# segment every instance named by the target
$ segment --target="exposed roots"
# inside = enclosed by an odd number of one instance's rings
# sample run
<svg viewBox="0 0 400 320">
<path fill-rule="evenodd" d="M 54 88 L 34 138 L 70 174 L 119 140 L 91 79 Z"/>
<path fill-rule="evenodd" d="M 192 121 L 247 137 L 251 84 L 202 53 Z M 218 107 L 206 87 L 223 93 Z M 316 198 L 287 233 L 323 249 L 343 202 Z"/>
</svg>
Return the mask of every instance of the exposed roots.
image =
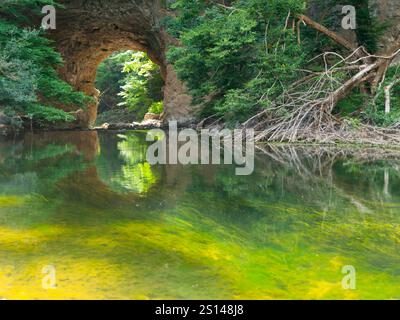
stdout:
<svg viewBox="0 0 400 320">
<path fill-rule="evenodd" d="M 372 125 L 362 124 L 355 124 L 346 119 L 341 119 L 332 115 L 328 112 L 321 111 L 312 106 L 308 106 L 297 109 L 290 117 L 284 118 L 273 118 L 265 119 L 260 123 L 255 126 L 256 132 L 255 142 L 293 142 L 316 143 L 327 144 L 340 143 L 363 144 L 390 146 L 396 145 L 400 147 L 400 124 L 391 128 L 379 128 Z M 265 129 L 262 129 L 263 125 Z"/>
<path fill-rule="evenodd" d="M 290 89 L 284 92 L 280 98 L 275 101 L 274 105 L 253 117 L 243 124 L 243 128 L 253 128 L 256 132 L 256 142 L 264 141 L 271 142 L 306 142 L 333 143 L 337 142 L 346 143 L 362 143 L 384 145 L 395 143 L 400 145 L 400 127 L 396 126 L 389 129 L 377 128 L 371 125 L 358 123 L 349 119 L 341 118 L 332 114 L 339 101 L 348 96 L 354 88 L 366 82 L 376 78 L 376 71 L 400 53 L 399 48 L 387 57 L 366 56 L 363 60 L 359 58 L 360 52 L 366 52 L 361 47 L 345 58 L 336 53 L 330 52 L 321 55 L 325 65 L 325 71 L 321 72 L 306 71 L 307 75 L 292 85 Z M 366 59 L 376 59 L 369 64 L 363 64 Z M 340 61 L 329 67 L 329 61 L 338 61 L 338 57 Z"/>
</svg>

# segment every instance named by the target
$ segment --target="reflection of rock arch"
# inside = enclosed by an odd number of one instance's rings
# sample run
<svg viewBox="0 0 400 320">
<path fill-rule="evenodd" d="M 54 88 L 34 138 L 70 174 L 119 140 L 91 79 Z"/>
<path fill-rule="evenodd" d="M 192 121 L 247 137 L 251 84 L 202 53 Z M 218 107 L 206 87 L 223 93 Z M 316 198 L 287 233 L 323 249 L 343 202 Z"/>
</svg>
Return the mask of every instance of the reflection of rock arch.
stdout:
<svg viewBox="0 0 400 320">
<path fill-rule="evenodd" d="M 72 146 L 68 151 L 79 156 L 85 165 L 77 168 L 67 176 L 56 182 L 57 190 L 67 199 L 71 201 L 83 199 L 88 205 L 103 207 L 111 204 L 116 205 L 130 205 L 144 203 L 148 206 L 155 204 L 153 200 L 156 196 L 163 201 L 163 206 L 173 207 L 177 199 L 183 195 L 187 187 L 192 182 L 190 173 L 186 173 L 181 166 L 164 166 L 153 169 L 159 171 L 156 181 L 143 181 L 151 183 L 144 190 L 144 195 L 130 188 L 122 189 L 116 188 L 110 181 L 112 176 L 103 176 L 100 167 L 96 161 L 103 155 L 107 161 L 117 158 L 124 159 L 124 163 L 128 165 L 125 170 L 131 170 L 137 162 L 145 163 L 145 156 L 144 139 L 133 139 L 132 143 L 136 143 L 138 147 L 131 150 L 133 159 L 129 159 L 130 154 L 123 155 L 117 145 L 125 141 L 114 134 L 105 133 L 101 138 L 97 131 L 57 131 L 55 132 L 27 133 L 20 142 L 22 145 L 20 150 L 28 150 L 33 148 L 39 150 L 49 145 Z M 111 166 L 105 170 L 115 174 L 116 169 Z M 131 149 L 133 145 L 127 145 L 127 152 Z M 119 170 L 123 170 L 124 166 L 121 162 Z M 132 170 L 131 174 L 138 174 L 137 170 Z M 55 156 L 62 157 L 67 154 L 61 154 Z M 129 135 L 140 135 L 133 132 Z M 117 154 L 113 154 L 114 150 Z"/>
<path fill-rule="evenodd" d="M 190 102 L 190 96 L 186 95 L 184 87 L 178 79 L 172 67 L 166 60 L 166 52 L 168 45 L 172 44 L 174 40 L 162 30 L 161 23 L 168 13 L 159 0 L 136 1 L 128 0 L 110 1 L 88 0 L 61 0 L 66 8 L 57 10 L 57 29 L 51 32 L 51 37 L 55 42 L 65 61 L 65 65 L 61 70 L 61 76 L 76 89 L 84 92 L 93 97 L 98 98 L 98 92 L 94 86 L 96 71 L 99 64 L 113 52 L 132 49 L 147 52 L 151 59 L 160 65 L 166 83 L 164 92 L 165 98 L 165 118 L 185 121 L 190 118 L 189 106 Z M 79 114 L 78 127 L 88 127 L 94 123 L 97 112 L 97 104 L 89 106 L 88 110 Z"/>
</svg>

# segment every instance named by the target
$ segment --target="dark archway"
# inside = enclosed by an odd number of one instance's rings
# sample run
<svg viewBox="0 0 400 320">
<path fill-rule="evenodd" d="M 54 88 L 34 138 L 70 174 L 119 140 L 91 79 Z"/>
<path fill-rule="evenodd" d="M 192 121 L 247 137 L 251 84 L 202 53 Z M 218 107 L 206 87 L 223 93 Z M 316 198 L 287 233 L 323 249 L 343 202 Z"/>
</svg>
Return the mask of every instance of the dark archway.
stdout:
<svg viewBox="0 0 400 320">
<path fill-rule="evenodd" d="M 193 119 L 190 107 L 191 97 L 186 94 L 184 86 L 178 79 L 172 67 L 166 60 L 166 49 L 175 41 L 165 31 L 162 26 L 163 19 L 169 14 L 164 5 L 165 1 L 159 0 L 129 0 L 111 1 L 89 0 L 62 0 L 63 8 L 57 10 L 57 28 L 50 33 L 50 37 L 54 40 L 57 48 L 62 55 L 65 62 L 64 66 L 60 71 L 62 77 L 76 89 L 84 92 L 97 100 L 99 94 L 95 87 L 96 70 L 99 64 L 113 52 L 124 50 L 134 50 L 145 51 L 154 62 L 160 65 L 165 80 L 164 99 L 164 120 L 177 120 L 182 123 Z M 97 110 L 97 103 L 93 103 L 85 110 L 79 110 L 76 126 L 83 128 L 91 127 L 96 120 Z"/>
</svg>

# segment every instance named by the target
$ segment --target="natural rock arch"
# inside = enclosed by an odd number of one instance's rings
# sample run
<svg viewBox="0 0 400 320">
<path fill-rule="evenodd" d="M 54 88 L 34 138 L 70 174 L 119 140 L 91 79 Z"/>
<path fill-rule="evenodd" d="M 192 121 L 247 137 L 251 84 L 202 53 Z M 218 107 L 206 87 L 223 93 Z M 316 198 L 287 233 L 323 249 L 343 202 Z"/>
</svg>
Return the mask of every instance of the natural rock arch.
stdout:
<svg viewBox="0 0 400 320">
<path fill-rule="evenodd" d="M 85 93 L 97 99 L 99 93 L 96 89 L 94 84 L 98 65 L 113 52 L 124 50 L 138 50 L 145 51 L 154 62 L 160 65 L 165 82 L 164 95 L 164 102 L 165 108 L 164 119 L 185 122 L 193 118 L 190 106 L 191 98 L 185 92 L 184 86 L 178 79 L 172 67 L 166 60 L 166 51 L 169 45 L 174 44 L 174 39 L 167 34 L 162 26 L 163 19 L 169 14 L 165 7 L 165 1 L 159 0 L 121 0 L 117 1 L 101 0 L 61 0 L 64 7 L 57 9 L 57 28 L 48 34 L 54 41 L 58 50 L 62 55 L 65 63 L 60 72 L 61 76 L 76 89 Z M 97 113 L 97 103 L 89 106 L 87 110 L 78 112 L 78 119 L 75 125 L 84 128 L 90 127 L 94 123 Z M 64 107 L 68 111 L 73 111 Z"/>
</svg>

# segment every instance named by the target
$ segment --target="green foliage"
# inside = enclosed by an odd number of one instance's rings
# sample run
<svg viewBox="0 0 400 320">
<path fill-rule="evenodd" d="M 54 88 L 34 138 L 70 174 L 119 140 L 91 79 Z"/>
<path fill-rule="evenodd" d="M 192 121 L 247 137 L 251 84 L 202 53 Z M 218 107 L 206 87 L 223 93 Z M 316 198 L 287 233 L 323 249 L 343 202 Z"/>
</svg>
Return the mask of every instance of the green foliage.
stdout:
<svg viewBox="0 0 400 320">
<path fill-rule="evenodd" d="M 334 111 L 334 113 L 340 114 L 344 116 L 350 116 L 360 111 L 361 110 L 368 104 L 369 96 L 365 94 L 360 92 L 356 89 L 348 96 L 344 99 L 339 102 L 336 107 Z"/>
<path fill-rule="evenodd" d="M 130 110 L 138 110 L 142 119 L 145 113 L 147 113 L 149 109 L 153 104 L 162 100 L 163 99 L 162 90 L 164 83 L 162 79 L 159 67 L 149 59 L 146 53 L 142 52 L 130 52 L 131 58 L 124 65 L 123 71 L 126 75 L 123 81 L 122 91 L 119 95 L 123 98 L 123 102 L 119 104 Z"/>
<path fill-rule="evenodd" d="M 322 52 L 329 51 L 343 52 L 343 49 L 327 37 L 310 28 L 302 28 L 301 45 L 297 42 L 297 34 L 294 33 L 292 17 L 305 10 L 306 5 L 312 5 L 321 22 L 332 30 L 336 30 L 342 17 L 341 13 L 333 15 L 332 8 L 343 3 L 336 0 L 321 1 L 283 0 L 235 0 L 222 3 L 215 1 L 177 0 L 170 7 L 178 11 L 177 18 L 169 18 L 166 22 L 172 35 L 179 39 L 182 46 L 171 48 L 167 57 L 174 65 L 180 79 L 184 81 L 194 98 L 194 104 L 202 104 L 206 106 L 203 116 L 217 114 L 233 124 L 247 119 L 264 108 L 268 108 L 294 81 L 303 76 L 299 69 L 318 71 L 324 70 L 320 59 L 311 59 Z M 351 0 L 345 4 L 355 5 L 357 14 L 357 28 L 356 33 L 359 44 L 364 46 L 372 53 L 377 51 L 379 41 L 389 24 L 380 22 L 372 14 L 372 8 L 367 0 Z M 337 105 L 335 113 L 348 117 L 359 117 L 360 111 L 365 110 L 371 97 L 361 93 L 360 88 L 356 88 L 352 94 Z M 376 118 L 376 123 L 393 122 L 397 118 L 395 108 L 388 121 Z M 336 74 L 335 79 L 340 83 L 346 79 L 347 75 Z M 374 117 L 378 117 L 383 102 L 378 100 L 378 112 Z M 393 97 L 393 103 L 396 104 L 397 99 Z"/>
<path fill-rule="evenodd" d="M 162 114 L 164 109 L 163 104 L 163 102 L 161 101 L 159 102 L 155 102 L 150 106 L 149 111 L 151 113 L 157 114 L 160 115 Z"/>
<path fill-rule="evenodd" d="M 125 63 L 123 70 L 127 75 L 125 79 L 125 84 L 122 88 L 123 90 L 120 95 L 124 98 L 124 102 L 121 104 L 132 108 L 136 108 L 145 106 L 149 106 L 151 103 L 151 99 L 148 94 L 146 86 L 147 79 L 151 76 L 151 71 L 153 71 L 154 65 L 147 57 L 145 53 L 141 52 L 136 52 L 131 55 L 131 60 Z"/>
<path fill-rule="evenodd" d="M 45 4 L 53 4 L 53 1 L 37 1 L 26 0 L 22 1 L 5 1 L 0 6 L 0 108 L 12 119 L 14 124 L 22 124 L 23 119 L 28 117 L 37 123 L 47 122 L 68 121 L 75 120 L 71 114 L 55 108 L 56 104 L 84 108 L 90 99 L 82 93 L 74 92 L 71 86 L 59 79 L 56 69 L 63 63 L 61 57 L 51 46 L 51 42 L 43 36 L 43 31 L 27 29 L 20 26 L 16 21 L 25 21 L 29 19 L 21 12 L 36 11 Z M 10 14 L 14 19 L 9 19 Z"/>
<path fill-rule="evenodd" d="M 301 12 L 305 7 L 304 1 L 298 0 L 242 0 L 230 1 L 230 8 L 212 2 L 179 0 L 174 3 L 172 8 L 177 9 L 180 13 L 176 19 L 168 21 L 169 29 L 172 34 L 179 38 L 183 46 L 171 48 L 168 55 L 169 60 L 175 65 L 178 75 L 187 85 L 190 92 L 194 98 L 194 103 L 207 103 L 206 112 L 210 114 L 223 114 L 228 121 L 240 120 L 247 117 L 261 108 L 268 106 L 268 97 L 275 97 L 284 91 L 284 84 L 297 78 L 297 70 L 303 62 L 304 56 L 291 27 L 285 24 L 289 12 L 294 13 Z M 264 102 L 260 103 L 261 96 Z"/>
<path fill-rule="evenodd" d="M 19 23 L 23 23 L 30 22 L 29 16 L 25 14 L 28 10 L 35 15 L 39 15 L 41 13 L 41 9 L 46 5 L 52 5 L 58 7 L 63 7 L 59 4 L 58 4 L 53 0 L 2 0 L 0 4 L 0 16 L 12 17 L 13 22 Z"/>
<path fill-rule="evenodd" d="M 114 54 L 100 64 L 97 72 L 96 87 L 100 90 L 101 94 L 98 123 L 111 122 L 128 122 L 134 120 L 141 121 L 147 111 L 161 114 L 163 110 L 163 91 L 164 81 L 161 76 L 160 68 L 150 60 L 144 52 L 127 51 Z"/>
<path fill-rule="evenodd" d="M 319 14 L 323 24 L 334 30 L 338 28 L 342 17 L 341 12 L 338 11 L 339 15 L 333 15 L 332 10 L 335 6 L 350 5 L 354 6 L 356 10 L 356 23 L 357 27 L 355 30 L 358 44 L 364 46 L 370 53 L 374 53 L 378 51 L 378 44 L 381 37 L 390 25 L 390 22 L 383 22 L 373 15 L 372 13 L 374 9 L 369 0 L 349 0 L 344 3 L 342 0 L 330 0 L 322 1 L 312 0 L 313 6 L 317 6 L 319 10 Z M 317 49 L 321 50 L 328 43 L 332 46 L 332 42 L 323 37 L 318 37 L 318 40 L 323 41 L 321 46 L 316 46 Z"/>
<path fill-rule="evenodd" d="M 389 126 L 400 123 L 400 81 L 392 88 L 391 92 L 391 110 L 389 114 L 385 113 L 385 87 L 393 83 L 396 79 L 400 79 L 400 66 L 396 67 L 393 67 L 389 69 L 385 80 L 380 87 L 376 96 L 375 100 L 371 102 L 365 112 L 366 119 L 372 121 L 375 125 L 384 126 Z"/>
<path fill-rule="evenodd" d="M 388 26 L 388 23 L 383 23 L 376 18 L 372 16 L 370 5 L 368 0 L 352 0 L 348 3 L 355 6 L 357 14 L 357 27 L 355 31 L 356 33 L 359 44 L 363 45 L 369 52 L 374 53 L 378 51 L 378 46 L 379 40 Z"/>
<path fill-rule="evenodd" d="M 123 102 L 122 97 L 118 95 L 121 91 L 121 87 L 124 83 L 125 76 L 122 71 L 126 62 L 128 62 L 131 56 L 131 52 L 129 51 L 127 52 L 115 53 L 105 60 L 100 64 L 97 70 L 96 83 L 96 87 L 101 93 L 99 104 L 99 114 L 115 109 L 117 105 Z"/>
</svg>

